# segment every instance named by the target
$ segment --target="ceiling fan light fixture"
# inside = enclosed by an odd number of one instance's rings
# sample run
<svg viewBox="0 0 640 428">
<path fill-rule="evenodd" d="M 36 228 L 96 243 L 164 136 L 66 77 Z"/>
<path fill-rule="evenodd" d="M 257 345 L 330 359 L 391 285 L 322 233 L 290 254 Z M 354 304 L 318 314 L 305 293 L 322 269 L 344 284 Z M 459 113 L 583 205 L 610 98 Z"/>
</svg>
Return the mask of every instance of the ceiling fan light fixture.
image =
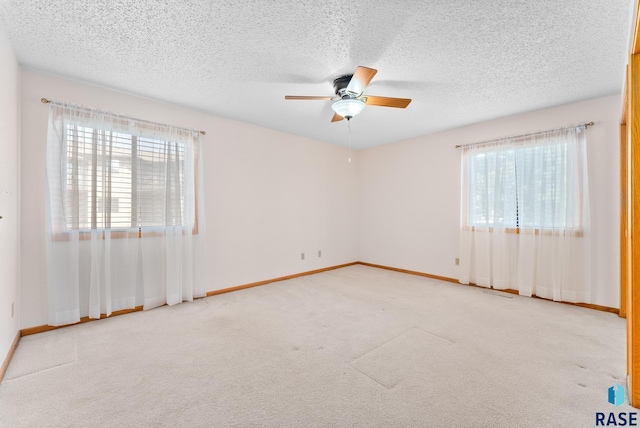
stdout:
<svg viewBox="0 0 640 428">
<path fill-rule="evenodd" d="M 350 98 L 339 100 L 332 104 L 332 108 L 335 112 L 337 114 L 345 118 L 349 119 L 361 113 L 364 108 L 366 104 L 362 101 L 357 99 Z"/>
</svg>

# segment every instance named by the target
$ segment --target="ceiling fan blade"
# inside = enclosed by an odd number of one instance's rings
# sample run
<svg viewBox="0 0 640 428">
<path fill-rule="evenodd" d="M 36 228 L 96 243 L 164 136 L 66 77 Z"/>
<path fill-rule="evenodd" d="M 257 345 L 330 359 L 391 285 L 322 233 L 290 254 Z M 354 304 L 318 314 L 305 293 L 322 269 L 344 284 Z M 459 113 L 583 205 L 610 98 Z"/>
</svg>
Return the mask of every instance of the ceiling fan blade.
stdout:
<svg viewBox="0 0 640 428">
<path fill-rule="evenodd" d="M 334 97 L 326 96 L 285 96 L 286 101 L 287 100 L 330 100 Z"/>
<path fill-rule="evenodd" d="M 331 121 L 331 122 L 335 122 L 343 120 L 343 117 L 339 115 L 336 113 L 334 113 L 334 115 Z"/>
<path fill-rule="evenodd" d="M 377 72 L 377 70 L 361 66 L 359 66 L 354 74 L 351 79 L 346 89 L 349 92 L 359 95 L 361 94 L 370 82 Z"/>
<path fill-rule="evenodd" d="M 401 98 L 384 97 L 376 96 L 371 96 L 367 95 L 366 97 L 363 97 L 366 105 L 378 106 L 400 108 L 406 108 L 411 101 L 411 99 Z"/>
</svg>

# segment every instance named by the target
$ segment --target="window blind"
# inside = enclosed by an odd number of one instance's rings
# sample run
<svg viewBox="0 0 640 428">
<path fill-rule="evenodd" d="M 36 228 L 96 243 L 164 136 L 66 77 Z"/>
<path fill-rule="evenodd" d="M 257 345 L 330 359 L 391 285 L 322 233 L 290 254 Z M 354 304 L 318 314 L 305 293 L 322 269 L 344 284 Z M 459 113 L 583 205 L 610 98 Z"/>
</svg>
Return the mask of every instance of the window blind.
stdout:
<svg viewBox="0 0 640 428">
<path fill-rule="evenodd" d="M 574 149 L 567 139 L 557 138 L 542 144 L 533 142 L 513 144 L 490 145 L 477 149 L 467 158 L 468 200 L 467 225 L 472 226 L 505 227 L 509 228 L 576 229 L 581 227 L 580 194 L 577 186 L 581 181 L 582 170 L 576 163 L 576 157 L 571 153 Z"/>
<path fill-rule="evenodd" d="M 128 229 L 179 226 L 184 225 L 184 169 L 185 145 L 179 142 L 103 130 L 91 127 L 67 124 L 65 129 L 66 159 L 67 166 L 66 170 L 64 211 L 67 230 L 82 230 L 108 228 L 117 229 Z"/>
</svg>

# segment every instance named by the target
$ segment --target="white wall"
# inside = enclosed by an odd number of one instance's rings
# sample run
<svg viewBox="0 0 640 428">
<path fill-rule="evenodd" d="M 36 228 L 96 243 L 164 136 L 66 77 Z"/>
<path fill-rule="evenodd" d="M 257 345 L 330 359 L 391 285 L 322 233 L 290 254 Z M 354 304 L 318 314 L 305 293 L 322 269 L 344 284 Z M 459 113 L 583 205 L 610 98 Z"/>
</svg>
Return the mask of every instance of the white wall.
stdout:
<svg viewBox="0 0 640 428">
<path fill-rule="evenodd" d="M 20 227 L 19 204 L 19 166 L 20 162 L 19 143 L 19 69 L 17 61 L 3 26 L 0 21 L 0 89 L 0 157 L 0 216 L 4 217 L 0 221 L 0 364 L 4 360 L 19 329 L 19 312 L 20 298 L 19 275 L 19 233 Z M 16 307 L 12 315 L 12 304 Z"/>
<path fill-rule="evenodd" d="M 619 307 L 619 124 L 621 99 L 618 95 L 602 98 L 499 119 L 437 134 L 425 136 L 359 152 L 359 260 L 363 261 L 454 278 L 459 274 L 454 263 L 458 256 L 459 238 L 460 178 L 460 151 L 453 146 L 507 136 L 556 128 L 593 121 L 596 125 L 588 130 L 588 150 L 592 230 L 592 303 L 612 307 Z"/>
<path fill-rule="evenodd" d="M 222 118 L 178 106 L 158 102 L 29 70 L 23 70 L 21 75 L 22 169 L 22 307 L 21 328 L 47 324 L 47 306 L 45 242 L 45 155 L 48 106 L 39 102 L 42 97 L 79 104 L 148 120 L 205 130 L 207 134 L 202 138 L 204 169 L 209 291 L 349 262 L 356 261 L 356 165 L 347 163 L 347 151 L 340 147 L 248 124 Z M 306 252 L 306 260 L 300 260 L 300 252 Z M 317 250 L 322 250 L 322 258 L 317 257 Z"/>
</svg>

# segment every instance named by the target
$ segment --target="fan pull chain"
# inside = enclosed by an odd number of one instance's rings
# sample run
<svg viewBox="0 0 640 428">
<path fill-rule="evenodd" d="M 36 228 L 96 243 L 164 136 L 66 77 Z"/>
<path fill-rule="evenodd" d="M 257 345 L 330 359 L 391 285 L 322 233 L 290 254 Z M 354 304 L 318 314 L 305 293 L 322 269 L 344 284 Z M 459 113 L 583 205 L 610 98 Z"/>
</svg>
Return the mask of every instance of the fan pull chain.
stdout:
<svg viewBox="0 0 640 428">
<path fill-rule="evenodd" d="M 348 141 L 348 162 L 351 163 L 351 135 L 350 118 L 347 118 L 348 128 L 348 136 L 349 134 Z"/>
</svg>

